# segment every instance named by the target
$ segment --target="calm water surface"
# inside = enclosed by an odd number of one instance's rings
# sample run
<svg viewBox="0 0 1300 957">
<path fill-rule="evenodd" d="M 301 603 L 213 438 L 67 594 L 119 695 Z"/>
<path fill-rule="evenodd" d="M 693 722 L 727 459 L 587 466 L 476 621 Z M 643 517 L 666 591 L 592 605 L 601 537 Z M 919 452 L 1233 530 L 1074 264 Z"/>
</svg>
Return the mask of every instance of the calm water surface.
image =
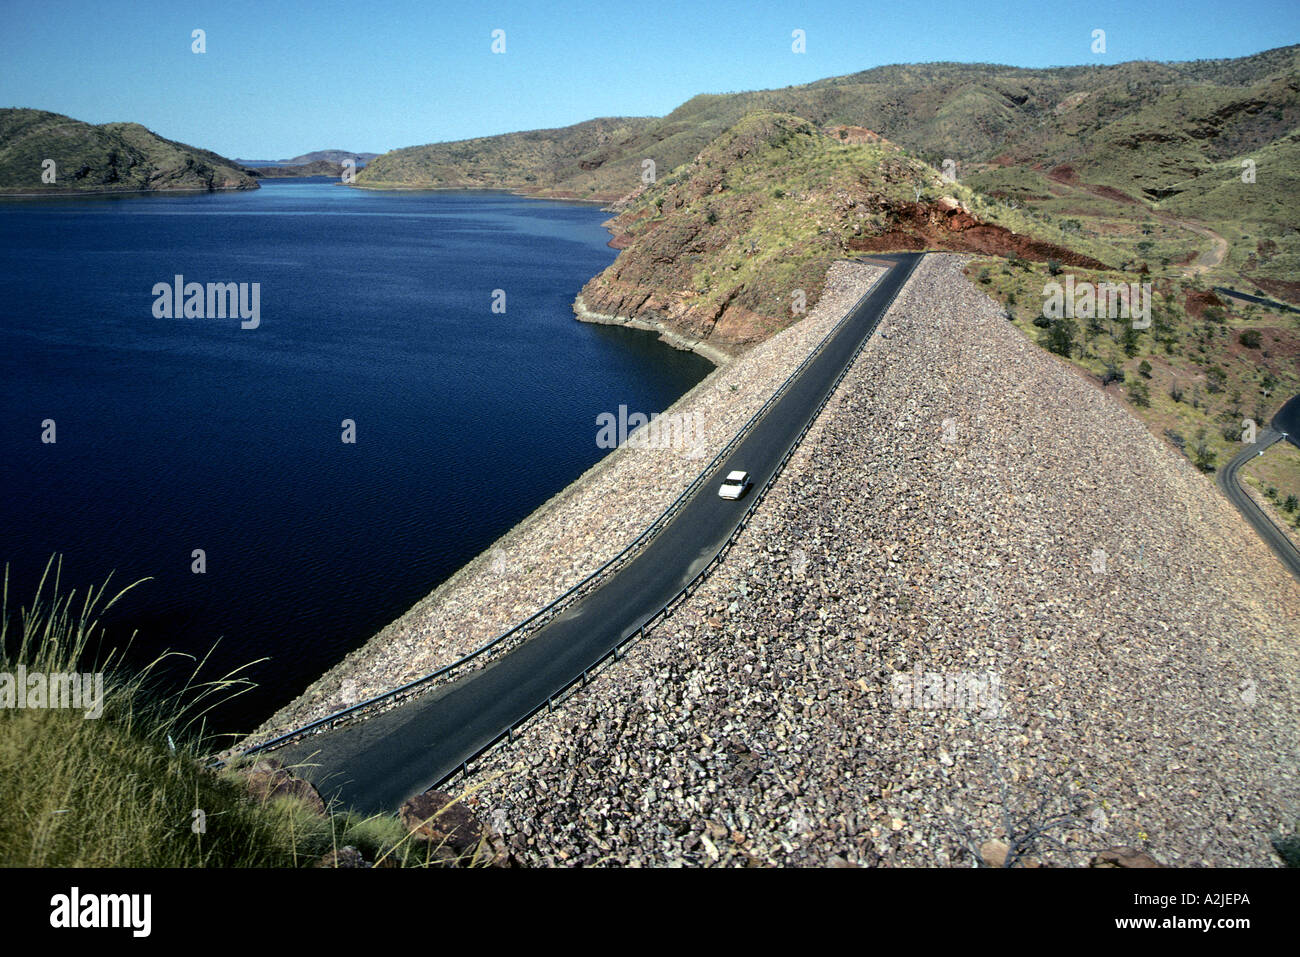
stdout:
<svg viewBox="0 0 1300 957">
<path fill-rule="evenodd" d="M 116 631 L 139 628 L 132 654 L 143 661 L 165 647 L 202 655 L 218 641 L 211 674 L 269 656 L 250 673 L 260 686 L 222 711 L 219 723 L 232 730 L 250 728 L 607 453 L 596 446 L 596 417 L 621 405 L 646 412 L 662 410 L 709 372 L 705 359 L 660 345 L 651 334 L 577 323 L 569 306 L 582 284 L 614 259 L 598 208 L 481 192 L 379 193 L 344 188 L 331 181 L 273 181 L 250 193 L 0 202 L 0 560 L 10 563 L 10 603 L 28 602 L 46 558 L 63 553 L 65 581 L 79 586 L 151 576 L 110 618 Z M 238 318 L 155 318 L 153 286 L 178 274 L 187 281 L 260 283 L 260 327 L 242 330 Z M 341 442 L 343 419 L 356 422 L 356 444 Z M 506 291 L 506 314 L 492 312 L 494 289 Z M 195 548 L 206 554 L 206 574 L 191 572 Z M 55 421 L 56 443 L 40 441 L 46 419 Z"/>
</svg>

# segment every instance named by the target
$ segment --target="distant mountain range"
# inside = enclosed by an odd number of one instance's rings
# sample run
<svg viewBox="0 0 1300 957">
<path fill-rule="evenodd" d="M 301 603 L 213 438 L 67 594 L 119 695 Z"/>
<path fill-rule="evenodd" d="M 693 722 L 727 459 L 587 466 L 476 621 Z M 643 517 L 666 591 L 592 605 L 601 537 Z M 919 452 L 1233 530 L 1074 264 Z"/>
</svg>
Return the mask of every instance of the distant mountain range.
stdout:
<svg viewBox="0 0 1300 957">
<path fill-rule="evenodd" d="M 289 159 L 273 160 L 252 160 L 236 159 L 234 162 L 247 166 L 265 166 L 270 165 L 301 166 L 319 162 L 325 162 L 341 164 L 350 158 L 360 167 L 381 154 L 365 152 L 354 152 L 343 150 L 321 150 L 300 155 Z"/>
<path fill-rule="evenodd" d="M 813 303 L 828 262 L 854 249 L 950 248 L 1136 272 L 1181 269 L 1209 239 L 1223 250 L 1203 256 L 1209 264 L 1278 295 L 1300 296 L 1300 234 L 1295 230 L 1295 196 L 1300 190 L 1300 48 L 1299 44 L 1240 58 L 1176 63 L 1141 62 L 1042 69 L 951 63 L 888 66 L 776 90 L 696 96 L 663 117 L 603 117 L 564 127 L 405 148 L 383 154 L 358 174 L 356 186 L 380 188 L 494 187 L 535 195 L 612 203 L 619 260 L 584 289 L 582 307 L 605 315 L 658 317 L 696 336 L 750 342 L 789 322 L 789 290 L 801 289 Z"/>
<path fill-rule="evenodd" d="M 1021 172 L 1067 164 L 1082 178 L 1148 201 L 1176 199 L 1190 208 L 1202 206 L 1214 187 L 1199 181 L 1220 164 L 1268 150 L 1271 165 L 1291 176 L 1300 164 L 1296 128 L 1300 121 L 1300 46 L 1288 46 L 1241 58 L 1174 63 L 1136 61 L 1114 65 L 1032 69 L 984 64 L 944 63 L 888 66 L 783 89 L 696 96 L 663 117 L 596 118 L 572 126 L 404 148 L 379 156 L 358 179 L 358 185 L 509 187 L 551 196 L 611 201 L 638 187 L 645 159 L 653 160 L 660 176 L 689 161 L 746 114 L 764 110 L 798 115 L 818 126 L 862 126 L 880 134 L 937 168 L 950 159 L 961 171 L 980 164 L 1002 172 L 989 180 L 1006 181 L 1009 190 L 1027 193 L 1041 176 L 1020 177 Z"/>
<path fill-rule="evenodd" d="M 0 109 L 0 192 L 25 193 L 254 189 L 258 186 L 255 176 L 236 162 L 209 151 L 162 138 L 139 124 L 122 122 L 91 125 L 60 114 L 31 109 Z"/>
</svg>

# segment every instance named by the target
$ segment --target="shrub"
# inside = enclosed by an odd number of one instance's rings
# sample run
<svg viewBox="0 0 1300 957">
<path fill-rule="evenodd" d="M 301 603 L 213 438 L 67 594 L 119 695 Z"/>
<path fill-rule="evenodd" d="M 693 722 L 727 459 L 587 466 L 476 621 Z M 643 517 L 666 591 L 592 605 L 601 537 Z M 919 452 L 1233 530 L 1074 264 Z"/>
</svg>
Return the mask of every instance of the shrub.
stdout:
<svg viewBox="0 0 1300 957">
<path fill-rule="evenodd" d="M 1075 344 L 1076 324 L 1071 320 L 1062 319 L 1052 322 L 1046 333 L 1046 346 L 1052 352 L 1067 358 L 1072 354 Z"/>
<path fill-rule="evenodd" d="M 1261 343 L 1261 336 L 1258 330 L 1245 330 L 1240 333 L 1238 338 L 1241 345 L 1248 348 L 1256 349 L 1260 347 Z"/>
<path fill-rule="evenodd" d="M 1137 329 L 1130 325 L 1125 327 L 1122 341 L 1125 354 L 1130 358 L 1135 357 L 1139 350 L 1139 342 L 1140 334 Z"/>
<path fill-rule="evenodd" d="M 1193 462 L 1198 469 L 1204 472 L 1208 472 L 1214 469 L 1217 453 L 1209 447 L 1205 439 L 1206 434 L 1204 429 L 1200 429 L 1197 434 L 1193 455 Z"/>
<path fill-rule="evenodd" d="M 1295 494 L 1289 494 L 1284 502 L 1282 506 L 1284 510 L 1289 513 L 1295 512 L 1300 506 L 1300 502 Z"/>
<path fill-rule="evenodd" d="M 1151 379 L 1152 367 L 1148 361 L 1144 360 L 1138 366 L 1138 373 L 1144 378 Z"/>
</svg>

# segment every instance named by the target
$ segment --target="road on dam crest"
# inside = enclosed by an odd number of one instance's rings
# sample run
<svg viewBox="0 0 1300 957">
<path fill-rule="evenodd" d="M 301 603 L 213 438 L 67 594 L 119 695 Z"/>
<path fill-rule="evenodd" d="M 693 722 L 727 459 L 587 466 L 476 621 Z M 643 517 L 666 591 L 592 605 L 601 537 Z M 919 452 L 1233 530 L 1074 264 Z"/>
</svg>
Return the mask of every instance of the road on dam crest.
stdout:
<svg viewBox="0 0 1300 957">
<path fill-rule="evenodd" d="M 874 257 L 892 263 L 803 371 L 663 529 L 601 585 L 546 624 L 515 649 L 482 668 L 370 718 L 297 739 L 274 754 L 314 783 L 324 797 L 365 813 L 393 812 L 408 798 L 438 784 L 545 705 L 638 630 L 641 623 L 680 593 L 723 547 L 744 518 L 752 496 L 760 493 L 774 476 L 791 447 L 815 415 L 924 254 L 910 253 Z M 720 498 L 716 492 L 724 476 L 731 470 L 748 470 L 755 486 L 737 502 Z"/>
</svg>

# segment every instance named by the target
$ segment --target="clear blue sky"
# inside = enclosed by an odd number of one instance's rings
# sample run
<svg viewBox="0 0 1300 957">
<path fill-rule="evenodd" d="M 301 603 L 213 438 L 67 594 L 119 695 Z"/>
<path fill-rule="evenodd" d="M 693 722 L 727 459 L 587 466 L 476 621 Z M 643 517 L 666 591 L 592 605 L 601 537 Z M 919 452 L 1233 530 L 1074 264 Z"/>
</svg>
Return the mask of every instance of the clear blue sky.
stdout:
<svg viewBox="0 0 1300 957">
<path fill-rule="evenodd" d="M 40 107 L 90 122 L 134 120 L 169 138 L 248 159 L 275 159 L 325 147 L 376 151 L 429 142 L 566 124 L 601 115 L 662 115 L 696 93 L 779 87 L 891 63 L 945 60 L 1037 66 L 1232 57 L 1300 41 L 1300 4 L 1293 0 L 1190 0 L 1186 2 L 947 2 L 707 0 L 648 2 L 520 2 L 409 0 L 244 2 L 0 0 L 0 106 Z M 506 54 L 492 55 L 490 33 L 506 30 Z M 191 53 L 191 31 L 205 29 L 207 53 Z M 1091 52 L 1093 29 L 1106 30 L 1107 53 Z M 790 51 L 794 29 L 805 30 L 807 53 Z"/>
</svg>

